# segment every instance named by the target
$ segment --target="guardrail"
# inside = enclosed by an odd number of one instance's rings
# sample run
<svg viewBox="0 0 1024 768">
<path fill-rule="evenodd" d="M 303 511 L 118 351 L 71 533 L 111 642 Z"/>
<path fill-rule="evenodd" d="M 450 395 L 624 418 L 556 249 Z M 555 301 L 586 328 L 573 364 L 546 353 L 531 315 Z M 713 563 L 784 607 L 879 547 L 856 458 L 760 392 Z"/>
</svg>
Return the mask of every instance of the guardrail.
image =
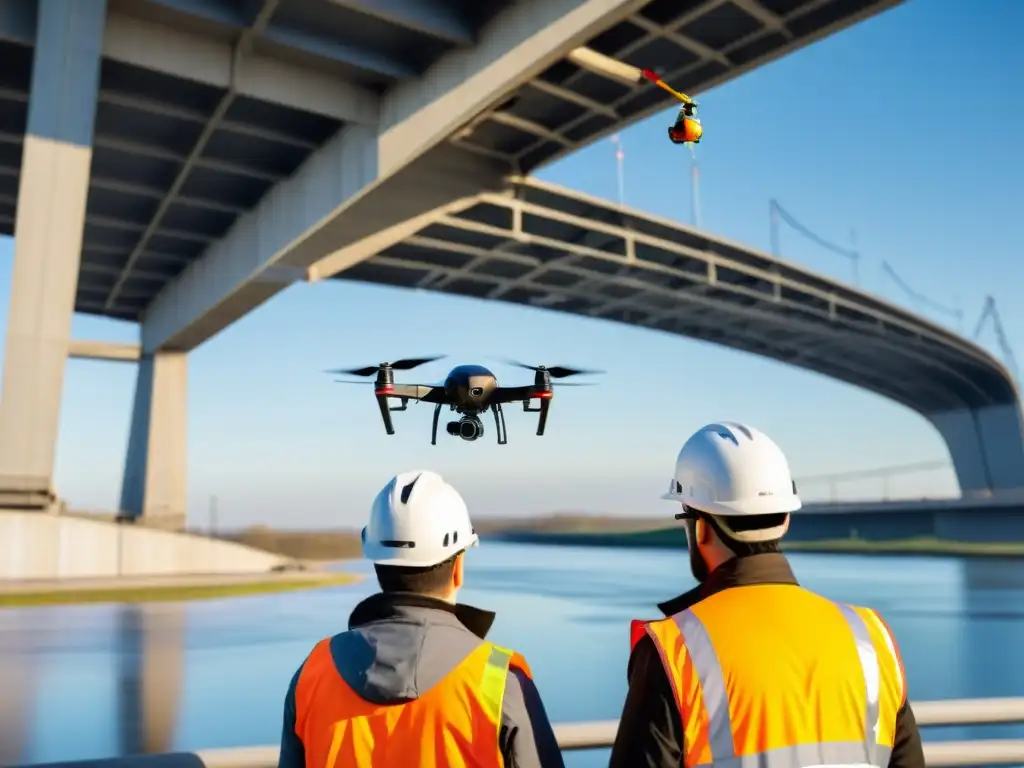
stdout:
<svg viewBox="0 0 1024 768">
<path fill-rule="evenodd" d="M 207 768 L 276 768 L 278 760 L 277 745 L 201 750 L 193 753 L 138 756 L 124 759 L 73 762 L 59 764 L 66 768 L 195 768 L 197 761 Z M 1024 697 L 915 702 L 913 706 L 917 722 L 921 727 L 1015 724 L 1024 723 Z M 931 768 L 962 766 L 993 766 L 1024 765 L 1024 739 L 991 739 L 944 742 L 925 742 L 924 748 L 927 765 Z M 607 748 L 613 744 L 618 724 L 615 720 L 595 722 L 558 724 L 555 729 L 558 742 L 563 751 L 574 751 Z"/>
<path fill-rule="evenodd" d="M 840 484 L 854 481 L 881 480 L 880 500 L 889 501 L 891 494 L 890 482 L 893 478 L 952 468 L 948 460 L 928 461 L 858 470 L 828 473 L 817 475 L 796 477 L 795 481 L 805 501 L 812 500 L 824 501 L 826 499 L 816 499 L 806 493 L 808 485 L 813 489 L 825 485 L 828 489 L 828 501 L 833 503 L 839 501 Z"/>
</svg>

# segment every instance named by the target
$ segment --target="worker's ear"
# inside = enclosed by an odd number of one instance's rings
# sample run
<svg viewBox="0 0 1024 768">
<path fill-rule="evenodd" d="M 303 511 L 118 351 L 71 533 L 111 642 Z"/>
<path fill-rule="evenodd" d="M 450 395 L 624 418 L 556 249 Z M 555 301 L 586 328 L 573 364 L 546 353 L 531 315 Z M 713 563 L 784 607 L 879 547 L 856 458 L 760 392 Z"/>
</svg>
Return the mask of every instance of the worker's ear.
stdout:
<svg viewBox="0 0 1024 768">
<path fill-rule="evenodd" d="M 461 552 L 456 558 L 454 565 L 453 572 L 452 585 L 453 589 L 458 589 L 462 587 L 464 582 L 464 552 Z"/>
<path fill-rule="evenodd" d="M 714 541 L 715 535 L 712 528 L 703 517 L 698 517 L 695 523 L 695 531 L 698 544 L 705 546 L 709 545 Z"/>
</svg>

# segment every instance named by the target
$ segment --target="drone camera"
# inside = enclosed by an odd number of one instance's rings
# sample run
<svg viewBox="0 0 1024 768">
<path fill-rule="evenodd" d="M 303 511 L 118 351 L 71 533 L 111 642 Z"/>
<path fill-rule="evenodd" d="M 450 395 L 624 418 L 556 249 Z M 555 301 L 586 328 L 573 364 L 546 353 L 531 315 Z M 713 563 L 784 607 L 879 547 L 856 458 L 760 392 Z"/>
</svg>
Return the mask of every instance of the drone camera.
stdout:
<svg viewBox="0 0 1024 768">
<path fill-rule="evenodd" d="M 484 391 L 483 387 L 475 387 L 470 390 L 470 395 L 474 397 L 479 397 L 483 395 Z"/>
<path fill-rule="evenodd" d="M 484 430 L 483 425 L 479 418 L 472 416 L 464 416 L 458 421 L 449 422 L 447 425 L 447 431 L 449 435 L 457 436 L 466 441 L 474 441 L 483 436 Z"/>
</svg>

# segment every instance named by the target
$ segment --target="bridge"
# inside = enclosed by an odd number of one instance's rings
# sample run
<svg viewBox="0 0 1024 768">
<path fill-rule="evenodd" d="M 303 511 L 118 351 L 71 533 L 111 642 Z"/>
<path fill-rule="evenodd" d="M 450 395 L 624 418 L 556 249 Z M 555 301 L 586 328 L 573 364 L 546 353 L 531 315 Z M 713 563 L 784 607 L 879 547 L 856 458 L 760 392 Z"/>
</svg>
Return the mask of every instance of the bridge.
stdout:
<svg viewBox="0 0 1024 768">
<path fill-rule="evenodd" d="M 51 510 L 57 503 L 52 478 L 65 361 L 70 354 L 137 364 L 138 376 L 120 508 L 126 517 L 173 529 L 183 526 L 186 507 L 186 413 L 189 351 L 291 284 L 330 277 L 452 292 L 576 312 L 704 339 L 783 360 L 878 392 L 926 415 L 947 442 L 964 493 L 985 495 L 1021 485 L 1024 467 L 1018 394 L 1004 368 L 985 351 L 904 310 L 738 244 L 533 180 L 527 174 L 573 150 L 668 106 L 668 96 L 654 86 L 622 82 L 581 52 L 596 52 L 656 69 L 687 92 L 698 93 L 896 4 L 894 0 L 473 0 L 440 5 L 422 0 L 263 0 L 118 0 L 72 3 L 57 0 L 0 0 L 0 233 L 17 235 L 0 420 L 0 507 Z M 139 323 L 140 345 L 116 348 L 69 336 L 74 311 Z"/>
</svg>

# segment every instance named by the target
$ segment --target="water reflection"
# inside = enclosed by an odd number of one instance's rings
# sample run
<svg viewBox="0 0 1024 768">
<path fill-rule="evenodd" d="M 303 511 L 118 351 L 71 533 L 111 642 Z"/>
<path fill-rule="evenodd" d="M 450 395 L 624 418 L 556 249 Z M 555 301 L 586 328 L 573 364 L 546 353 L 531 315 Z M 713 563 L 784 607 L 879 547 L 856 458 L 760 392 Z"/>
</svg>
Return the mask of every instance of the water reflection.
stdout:
<svg viewBox="0 0 1024 768">
<path fill-rule="evenodd" d="M 318 639 L 344 629 L 351 607 L 372 589 L 369 582 L 306 592 L 191 603 L 3 610 L 0 619 L 0 764 L 104 757 L 119 754 L 273 743 L 279 736 L 282 697 L 292 673 Z M 469 555 L 466 601 L 498 612 L 492 639 L 522 651 L 529 660 L 554 721 L 615 718 L 625 695 L 629 618 L 655 616 L 655 604 L 694 585 L 683 553 L 487 544 Z M 800 555 L 792 559 L 800 581 L 832 598 L 877 607 L 893 627 L 901 643 L 914 699 L 1024 695 L 1024 666 L 1015 663 L 1015 651 L 1024 632 L 1024 561 Z M 991 729 L 972 727 L 929 732 L 929 738 L 992 738 Z M 601 765 L 606 756 L 596 753 L 572 756 L 570 766 Z M 1003 729 L 999 736 L 1024 736 L 1024 728 Z"/>
<path fill-rule="evenodd" d="M 0 695 L 0 765 L 10 765 L 19 760 L 26 751 L 25 740 L 30 731 L 35 700 L 36 658 L 31 654 L 18 654 L 6 646 L 13 638 L 5 633 L 0 637 L 0 678 L 3 682 L 3 689 Z"/>
<path fill-rule="evenodd" d="M 173 746 L 177 721 L 183 666 L 182 662 L 185 631 L 185 611 L 181 604 L 120 605 L 115 615 L 115 651 L 117 663 L 117 711 L 116 715 L 118 754 L 156 753 L 169 751 Z"/>
</svg>

